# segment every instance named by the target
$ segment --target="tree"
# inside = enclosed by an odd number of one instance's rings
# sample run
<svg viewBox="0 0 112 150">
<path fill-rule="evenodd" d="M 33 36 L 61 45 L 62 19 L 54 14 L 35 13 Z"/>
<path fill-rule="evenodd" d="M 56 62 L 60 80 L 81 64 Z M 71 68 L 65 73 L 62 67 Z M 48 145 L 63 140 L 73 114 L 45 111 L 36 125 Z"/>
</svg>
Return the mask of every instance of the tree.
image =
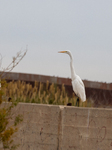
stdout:
<svg viewBox="0 0 112 150">
<path fill-rule="evenodd" d="M 21 52 L 21 51 L 17 53 L 16 57 L 13 57 L 12 61 L 7 67 L 2 69 L 0 73 L 0 142 L 2 145 L 4 150 L 5 149 L 13 150 L 15 149 L 19 146 L 18 144 L 14 144 L 13 137 L 13 135 L 17 132 L 18 128 L 17 125 L 23 120 L 22 115 L 18 114 L 19 115 L 15 115 L 13 111 L 14 107 L 17 106 L 17 102 L 13 101 L 14 100 L 10 98 L 11 100 L 11 102 L 4 107 L 4 104 L 6 99 L 3 99 L 3 94 L 4 96 L 3 89 L 7 86 L 7 82 L 5 80 L 5 76 L 6 76 L 8 72 L 12 71 L 19 63 L 24 57 L 26 55 L 27 51 L 26 49 L 24 52 Z M 3 59 L 2 55 L 0 53 L 1 58 L 0 59 L 0 68 L 2 64 L 2 59 Z"/>
</svg>

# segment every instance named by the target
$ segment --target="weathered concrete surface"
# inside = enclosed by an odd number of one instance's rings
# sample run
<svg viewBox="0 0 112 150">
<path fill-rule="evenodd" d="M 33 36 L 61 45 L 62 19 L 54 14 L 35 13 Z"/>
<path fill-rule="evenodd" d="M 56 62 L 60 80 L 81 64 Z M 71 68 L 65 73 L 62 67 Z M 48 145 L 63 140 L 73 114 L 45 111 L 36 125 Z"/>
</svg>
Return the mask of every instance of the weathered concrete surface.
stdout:
<svg viewBox="0 0 112 150">
<path fill-rule="evenodd" d="M 23 114 L 24 118 L 24 120 L 19 127 L 20 127 L 18 133 L 15 138 L 15 142 L 20 143 L 20 146 L 18 150 L 112 150 L 112 109 L 108 109 L 86 108 L 80 108 L 69 106 L 54 106 L 50 105 L 32 104 L 20 103 L 15 109 L 15 114 L 19 113 Z"/>
</svg>

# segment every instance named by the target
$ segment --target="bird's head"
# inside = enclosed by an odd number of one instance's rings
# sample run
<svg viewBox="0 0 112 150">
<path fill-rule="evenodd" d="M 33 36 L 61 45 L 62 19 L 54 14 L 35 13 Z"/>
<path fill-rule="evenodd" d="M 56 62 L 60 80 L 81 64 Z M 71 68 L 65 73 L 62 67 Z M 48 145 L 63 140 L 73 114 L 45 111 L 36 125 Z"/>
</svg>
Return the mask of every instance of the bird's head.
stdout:
<svg viewBox="0 0 112 150">
<path fill-rule="evenodd" d="M 64 51 L 60 51 L 57 53 L 63 53 L 68 54 L 72 53 L 68 50 Z"/>
<path fill-rule="evenodd" d="M 73 59 L 72 56 L 71 52 L 68 50 L 64 51 L 59 51 L 59 53 L 64 53 L 69 55 L 71 59 Z"/>
</svg>

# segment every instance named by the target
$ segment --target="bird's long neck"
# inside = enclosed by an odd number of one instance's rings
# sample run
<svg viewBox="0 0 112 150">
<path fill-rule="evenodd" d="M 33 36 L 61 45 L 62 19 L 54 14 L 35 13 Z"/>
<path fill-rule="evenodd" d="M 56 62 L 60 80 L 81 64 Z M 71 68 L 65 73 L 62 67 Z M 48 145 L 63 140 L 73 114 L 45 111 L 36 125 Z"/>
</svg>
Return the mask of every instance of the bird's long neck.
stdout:
<svg viewBox="0 0 112 150">
<path fill-rule="evenodd" d="M 71 54 L 72 53 L 69 54 L 70 58 L 70 63 L 71 73 L 71 77 L 72 81 L 76 78 L 76 74 L 74 68 L 73 62 L 73 58 Z"/>
</svg>

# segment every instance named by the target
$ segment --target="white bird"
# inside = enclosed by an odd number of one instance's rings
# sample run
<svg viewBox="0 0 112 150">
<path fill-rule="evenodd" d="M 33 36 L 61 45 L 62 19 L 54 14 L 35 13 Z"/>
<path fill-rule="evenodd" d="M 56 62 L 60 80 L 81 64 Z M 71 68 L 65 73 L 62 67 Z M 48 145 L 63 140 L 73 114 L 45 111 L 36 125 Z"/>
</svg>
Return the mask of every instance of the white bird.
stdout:
<svg viewBox="0 0 112 150">
<path fill-rule="evenodd" d="M 86 97 L 84 84 L 80 77 L 77 75 L 74 69 L 73 62 L 73 58 L 71 52 L 68 50 L 64 51 L 59 51 L 59 53 L 64 53 L 69 55 L 70 57 L 70 61 L 71 75 L 72 84 L 73 90 L 77 96 L 77 97 L 81 99 L 82 102 L 86 101 Z M 80 100 L 78 99 L 77 99 L 78 101 Z"/>
</svg>

